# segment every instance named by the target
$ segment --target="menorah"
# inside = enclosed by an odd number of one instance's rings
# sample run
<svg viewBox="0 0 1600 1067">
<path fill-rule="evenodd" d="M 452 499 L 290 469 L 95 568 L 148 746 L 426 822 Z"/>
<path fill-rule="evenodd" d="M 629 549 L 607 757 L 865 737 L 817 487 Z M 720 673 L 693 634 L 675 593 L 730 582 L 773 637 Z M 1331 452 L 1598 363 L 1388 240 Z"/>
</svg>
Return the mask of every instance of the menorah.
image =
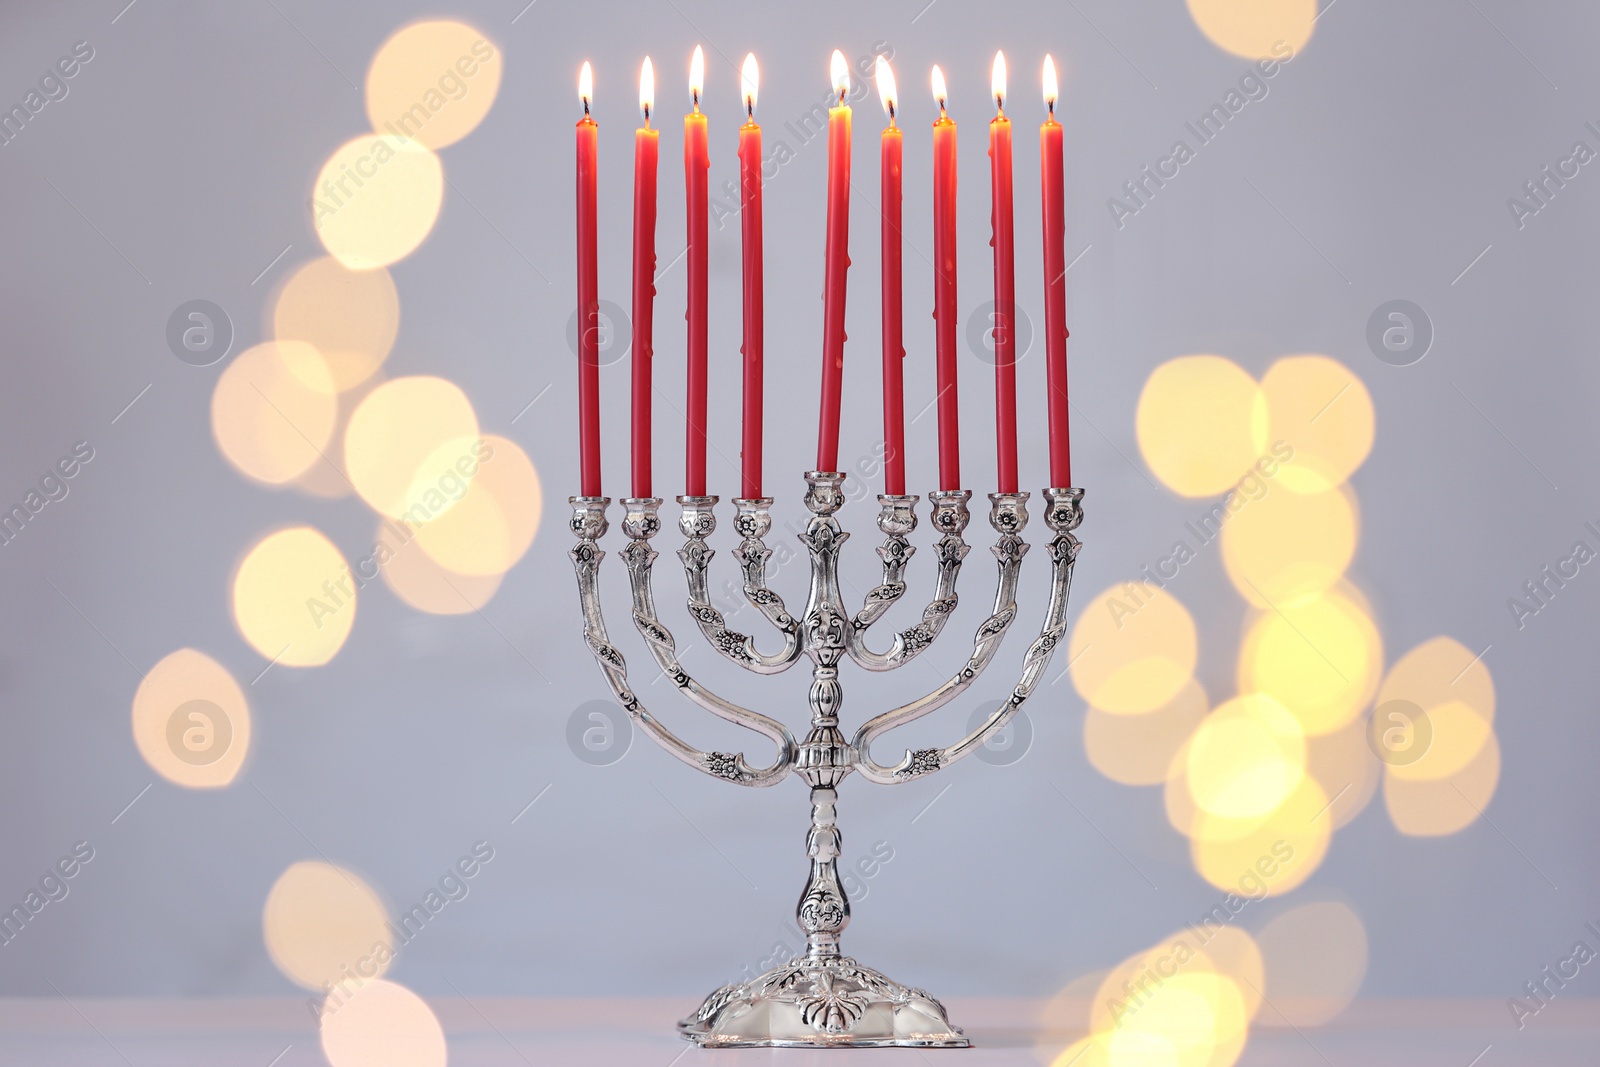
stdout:
<svg viewBox="0 0 1600 1067">
<path fill-rule="evenodd" d="M 722 986 L 677 1026 L 684 1036 L 704 1047 L 967 1047 L 970 1043 L 935 998 L 842 955 L 840 943 L 851 909 L 836 868 L 842 842 L 835 811 L 838 784 L 854 771 L 870 782 L 891 786 L 926 777 L 973 753 L 1004 728 L 1034 691 L 1063 635 L 1084 492 L 1077 488 L 1045 488 L 1051 571 L 1050 597 L 1039 634 L 1024 654 L 1020 677 L 1006 702 L 968 735 L 949 747 L 908 750 L 897 764 L 880 764 L 870 755 L 873 740 L 944 706 L 967 690 L 994 659 L 1017 614 L 1016 592 L 1028 544 L 1021 537 L 1028 520 L 1025 492 L 990 494 L 998 577 L 992 611 L 976 630 L 970 657 L 941 686 L 868 720 L 848 739 L 838 723 L 843 697 L 838 668 L 846 655 L 866 671 L 891 671 L 930 649 L 957 605 L 957 580 L 967 553 L 970 490 L 931 493 L 937 575 L 934 592 L 917 624 L 899 632 L 882 653 L 868 646 L 868 632 L 905 594 L 917 495 L 879 495 L 882 577 L 853 616 L 847 613 L 838 584 L 840 549 L 849 536 L 835 516 L 844 503 L 844 473 L 807 472 L 808 527 L 800 537 L 812 561 L 805 612 L 797 618 L 767 584 L 772 498 L 736 499 L 734 520 L 744 596 L 777 630 L 782 642 L 776 652 L 762 653 L 752 636 L 732 631 L 711 601 L 709 573 L 717 496 L 680 496 L 680 530 L 687 539 L 678 553 L 687 577 L 689 612 L 708 641 L 723 657 L 758 675 L 779 675 L 806 654 L 812 663 L 810 732 L 798 744 L 783 722 L 723 699 L 692 678 L 679 663 L 676 642 L 657 614 L 652 582 L 661 498 L 623 498 L 624 561 L 629 575 L 633 621 L 663 674 L 695 705 L 765 737 L 778 748 L 772 764 L 752 768 L 743 754 L 700 750 L 681 740 L 648 711 L 629 682 L 626 661 L 607 636 L 598 590 L 608 496 L 572 496 L 571 530 L 579 539 L 572 550 L 587 642 L 619 703 L 643 732 L 684 763 L 718 779 L 753 788 L 775 785 L 791 771 L 810 786 L 811 826 L 806 839 L 811 868 L 795 913 L 807 940 L 804 953 L 750 981 Z"/>
</svg>

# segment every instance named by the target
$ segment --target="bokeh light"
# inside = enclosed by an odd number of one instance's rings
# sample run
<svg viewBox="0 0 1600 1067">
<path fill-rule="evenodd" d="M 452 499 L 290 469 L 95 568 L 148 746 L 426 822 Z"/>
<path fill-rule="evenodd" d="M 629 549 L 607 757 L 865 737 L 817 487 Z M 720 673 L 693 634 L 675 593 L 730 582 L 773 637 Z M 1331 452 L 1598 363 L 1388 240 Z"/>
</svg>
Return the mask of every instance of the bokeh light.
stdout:
<svg viewBox="0 0 1600 1067">
<path fill-rule="evenodd" d="M 1143 457 L 1153 473 L 1167 487 L 1186 497 L 1210 496 L 1230 491 L 1266 451 L 1268 418 L 1265 399 L 1256 381 L 1234 362 L 1216 355 L 1193 355 L 1172 359 L 1153 370 L 1139 397 L 1136 418 L 1136 434 Z"/>
<path fill-rule="evenodd" d="M 1093 706 L 1112 713 L 1141 714 L 1159 709 L 1174 699 L 1193 674 L 1198 652 L 1196 627 L 1187 609 L 1171 594 L 1148 583 L 1129 582 L 1105 591 L 1085 605 L 1070 636 L 1068 656 L 1073 683 L 1079 694 Z"/>
<path fill-rule="evenodd" d="M 232 601 L 234 619 L 244 639 L 268 660 L 292 666 L 318 666 L 334 658 L 348 637 L 356 615 L 357 583 L 338 548 L 316 529 L 302 526 L 280 530 L 261 539 L 246 555 L 234 578 Z"/>
<path fill-rule="evenodd" d="M 471 402 L 457 385 L 438 377 L 416 376 L 393 379 L 370 391 L 350 417 L 344 441 L 345 467 L 359 495 L 378 513 L 419 527 L 444 515 L 462 496 L 470 478 L 461 471 L 475 465 L 480 443 L 478 421 Z"/>
<path fill-rule="evenodd" d="M 368 379 L 386 361 L 397 335 L 399 319 L 399 294 L 387 269 L 351 270 L 333 257 L 319 257 L 300 266 L 282 287 L 273 306 L 273 334 L 279 342 L 294 341 L 312 344 L 326 364 L 326 372 L 304 380 L 305 386 L 344 391 Z"/>
<path fill-rule="evenodd" d="M 1206 717 L 1195 731 L 1188 747 L 1186 778 L 1196 805 L 1206 812 L 1232 819 L 1248 819 L 1267 815 L 1282 804 L 1306 775 L 1306 740 L 1297 720 L 1272 697 L 1262 694 L 1248 694 L 1225 702 Z"/>
<path fill-rule="evenodd" d="M 1473 824 L 1488 806 L 1498 784 L 1501 762 L 1500 746 L 1492 730 L 1484 739 L 1482 746 L 1464 768 L 1444 780 L 1415 780 L 1399 777 L 1389 769 L 1384 776 L 1384 792 L 1386 807 L 1395 826 L 1401 833 L 1411 836 L 1443 836 L 1455 833 Z"/>
<path fill-rule="evenodd" d="M 1443 705 L 1461 702 L 1489 723 L 1494 722 L 1496 705 L 1495 689 L 1491 673 L 1482 657 L 1451 637 L 1439 636 L 1424 642 L 1407 653 L 1393 665 L 1378 692 L 1377 701 L 1380 705 L 1391 700 L 1409 700 L 1426 712 Z"/>
<path fill-rule="evenodd" d="M 375 131 L 412 138 L 436 150 L 458 141 L 478 126 L 494 104 L 503 70 L 498 50 L 475 27 L 456 21 L 440 20 L 416 23 L 399 30 L 382 45 L 370 65 L 366 81 L 366 111 Z"/>
<path fill-rule="evenodd" d="M 1298 493 L 1322 493 L 1343 484 L 1365 460 L 1371 450 L 1375 435 L 1375 411 L 1371 396 L 1361 379 L 1347 365 L 1323 355 L 1299 355 L 1282 358 L 1271 365 L 1261 383 L 1269 414 L 1269 437 L 1273 442 L 1284 441 L 1294 449 L 1294 461 L 1285 464 L 1279 476 L 1284 486 Z"/>
<path fill-rule="evenodd" d="M 1377 688 L 1383 667 L 1381 637 L 1367 610 L 1340 586 L 1307 603 L 1258 613 L 1249 624 L 1239 657 L 1238 684 L 1241 692 L 1263 692 L 1277 699 L 1298 720 L 1307 735 L 1315 736 L 1333 732 L 1355 720 L 1367 706 Z"/>
<path fill-rule="evenodd" d="M 385 583 L 406 604 L 425 613 L 441 615 L 467 614 L 479 610 L 491 600 L 501 585 L 502 575 L 463 575 L 446 570 L 416 544 L 414 535 L 392 523 L 383 523 L 378 527 L 376 544 L 382 545 L 380 567 Z"/>
<path fill-rule="evenodd" d="M 1208 926 L 1201 931 L 1189 928 L 1115 966 L 1103 981 L 1090 1006 L 1090 1037 L 1068 1049 L 1119 1067 L 1158 1063 L 1197 1067 L 1232 1064 L 1241 1053 L 1248 1036 L 1250 1008 L 1236 978 L 1219 970 L 1205 949 L 1211 934 Z M 1065 1052 L 1055 1062 L 1072 1062 Z"/>
<path fill-rule="evenodd" d="M 1429 732 L 1426 749 L 1413 758 L 1397 759 L 1387 764 L 1387 773 L 1398 779 L 1416 781 L 1443 781 L 1465 770 L 1484 748 L 1493 733 L 1492 724 L 1469 705 L 1458 701 L 1438 705 L 1426 710 Z"/>
<path fill-rule="evenodd" d="M 1350 823 L 1371 801 L 1380 782 L 1382 766 L 1368 742 L 1368 729 L 1365 717 L 1359 717 L 1334 732 L 1308 738 L 1307 772 L 1314 777 L 1330 800 L 1327 818 L 1331 818 L 1336 830 Z"/>
<path fill-rule="evenodd" d="M 1368 940 L 1364 924 L 1354 911 L 1339 901 L 1305 903 L 1278 914 L 1258 931 L 1256 938 L 1265 966 L 1267 994 L 1271 1014 L 1262 1021 L 1301 1027 L 1323 1025 L 1342 1012 L 1352 1001 L 1364 979 L 1368 962 Z"/>
<path fill-rule="evenodd" d="M 328 982 L 348 990 L 383 974 L 392 958 L 393 946 L 385 906 L 375 891 L 355 873 L 323 861 L 301 861 L 289 866 L 271 887 L 263 909 L 263 936 L 270 958 L 288 978 L 309 989 L 323 993 Z"/>
<path fill-rule="evenodd" d="M 1250 60 L 1269 58 L 1285 59 L 1302 49 L 1311 36 L 1317 14 L 1316 0 L 1188 0 L 1189 11 L 1198 28 L 1219 48 Z"/>
<path fill-rule="evenodd" d="M 1196 871 L 1215 887 L 1248 899 L 1282 895 L 1299 886 L 1322 864 L 1330 841 L 1334 823 L 1328 813 L 1330 799 L 1313 777 L 1304 776 L 1282 804 L 1261 819 L 1232 819 L 1196 809 L 1191 834 L 1191 855 Z"/>
<path fill-rule="evenodd" d="M 461 496 L 449 509 L 417 530 L 416 543 L 437 563 L 453 573 L 474 576 L 502 575 L 521 558 L 533 542 L 542 512 L 542 489 L 536 470 L 526 453 L 515 443 L 504 437 L 489 435 L 478 441 L 467 469 L 472 470 Z"/>
<path fill-rule="evenodd" d="M 1258 608 L 1289 607 L 1313 600 L 1340 580 L 1348 567 L 1357 547 L 1359 523 L 1352 493 L 1340 490 L 1311 494 L 1289 492 L 1267 482 L 1264 494 L 1240 507 L 1222 527 L 1221 548 L 1226 570 L 1235 588 L 1249 602 Z M 1294 461 L 1280 466 L 1276 477 L 1280 479 L 1299 461 L 1298 453 Z"/>
<path fill-rule="evenodd" d="M 337 416 L 332 377 L 318 350 L 303 341 L 261 343 L 239 354 L 220 375 L 212 395 L 211 416 L 213 434 L 224 457 L 243 474 L 266 484 L 285 484 L 321 461 L 331 439 Z"/>
<path fill-rule="evenodd" d="M 321 169 L 312 192 L 313 225 L 326 250 L 348 269 L 363 270 L 387 266 L 409 255 L 428 237 L 442 206 L 444 180 L 442 166 L 437 156 L 420 142 L 389 134 L 368 134 L 354 138 L 337 149 Z"/>
<path fill-rule="evenodd" d="M 1184 684 L 1173 698 L 1159 708 L 1143 714 L 1122 714 L 1104 711 L 1091 705 L 1086 710 L 1084 721 L 1085 752 L 1090 763 L 1109 779 L 1126 785 L 1160 785 L 1164 780 L 1173 758 L 1209 711 L 1209 701 L 1202 687 L 1192 679 Z"/>
<path fill-rule="evenodd" d="M 435 1014 L 419 996 L 402 986 L 387 980 L 367 981 L 335 1010 L 324 1010 L 320 1024 L 320 1042 L 330 1067 L 445 1067 L 448 1058 L 445 1034 Z"/>
<path fill-rule="evenodd" d="M 169 653 L 149 670 L 137 690 L 132 703 L 132 732 L 138 750 L 150 767 L 169 781 L 188 788 L 220 788 L 233 782 L 248 752 L 251 738 L 250 710 L 243 691 L 228 670 L 207 655 L 189 647 Z"/>
</svg>

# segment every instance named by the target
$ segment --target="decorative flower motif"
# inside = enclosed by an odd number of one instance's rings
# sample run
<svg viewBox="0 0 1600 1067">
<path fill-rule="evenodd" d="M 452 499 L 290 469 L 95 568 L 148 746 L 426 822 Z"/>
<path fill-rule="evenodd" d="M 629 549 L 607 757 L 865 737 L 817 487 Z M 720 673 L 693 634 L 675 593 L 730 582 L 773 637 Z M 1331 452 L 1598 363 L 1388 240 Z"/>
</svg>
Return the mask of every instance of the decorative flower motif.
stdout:
<svg viewBox="0 0 1600 1067">
<path fill-rule="evenodd" d="M 833 987 L 834 977 L 825 969 L 817 974 L 811 995 L 802 999 L 800 1005 L 802 1022 L 818 1030 L 830 1033 L 840 1033 L 850 1030 L 865 1013 L 869 1000 L 865 992 L 838 990 Z"/>
<path fill-rule="evenodd" d="M 942 766 L 942 749 L 923 749 L 912 752 L 910 761 L 905 768 L 897 772 L 897 777 L 905 779 L 936 771 Z"/>
</svg>

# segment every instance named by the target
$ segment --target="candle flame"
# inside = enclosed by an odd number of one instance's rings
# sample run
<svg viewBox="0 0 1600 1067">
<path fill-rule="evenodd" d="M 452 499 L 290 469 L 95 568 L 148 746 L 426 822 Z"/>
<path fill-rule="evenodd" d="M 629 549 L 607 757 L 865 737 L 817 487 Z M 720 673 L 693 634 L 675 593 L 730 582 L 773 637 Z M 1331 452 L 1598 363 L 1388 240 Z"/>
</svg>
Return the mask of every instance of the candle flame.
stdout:
<svg viewBox="0 0 1600 1067">
<path fill-rule="evenodd" d="M 1003 101 L 1005 96 L 1007 71 L 1005 58 L 1002 51 L 997 51 L 992 68 L 992 93 L 995 98 L 998 110 L 1003 112 Z"/>
<path fill-rule="evenodd" d="M 758 94 L 759 82 L 759 70 L 756 58 L 752 53 L 748 53 L 743 62 L 741 73 L 742 88 L 747 114 L 752 120 Z"/>
<path fill-rule="evenodd" d="M 639 83 L 639 100 L 644 122 L 648 126 L 654 101 L 655 86 L 652 61 L 647 55 L 642 62 Z"/>
<path fill-rule="evenodd" d="M 593 77 L 591 64 L 586 60 L 582 65 L 579 76 L 579 93 L 585 115 L 589 113 L 593 92 Z"/>
<path fill-rule="evenodd" d="M 895 119 L 897 92 L 895 80 L 890 65 L 883 56 L 878 55 L 875 66 L 875 79 L 882 104 L 893 126 Z"/>
<path fill-rule="evenodd" d="M 703 91 L 705 66 L 703 48 L 697 44 L 694 51 L 691 61 L 689 84 L 693 103 L 695 110 L 699 111 L 699 102 Z"/>
<path fill-rule="evenodd" d="M 931 80 L 933 94 L 939 106 L 942 117 L 946 108 L 947 92 L 945 79 L 941 68 L 936 64 L 932 67 Z"/>
<path fill-rule="evenodd" d="M 1058 93 L 1058 89 L 1056 68 L 1052 58 L 1048 53 L 1044 59 L 1043 78 L 1043 98 L 1052 116 Z"/>
<path fill-rule="evenodd" d="M 849 93 L 851 86 L 849 71 L 849 66 L 841 51 L 835 49 L 832 54 L 830 67 L 833 86 L 842 103 L 845 97 Z"/>
</svg>

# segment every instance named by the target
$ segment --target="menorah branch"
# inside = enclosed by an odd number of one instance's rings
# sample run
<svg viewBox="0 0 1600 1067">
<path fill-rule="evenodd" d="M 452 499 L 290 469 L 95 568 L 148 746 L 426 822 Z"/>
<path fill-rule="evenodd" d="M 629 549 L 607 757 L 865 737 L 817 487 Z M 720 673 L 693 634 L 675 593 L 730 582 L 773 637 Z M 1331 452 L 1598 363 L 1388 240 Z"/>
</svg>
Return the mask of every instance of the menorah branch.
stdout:
<svg viewBox="0 0 1600 1067">
<path fill-rule="evenodd" d="M 915 550 L 906 537 L 918 525 L 914 508 L 918 497 L 880 495 L 879 529 L 886 539 L 877 551 L 883 562 L 883 578 L 866 596 L 864 606 L 851 621 L 845 645 L 853 662 L 871 671 L 888 671 L 904 665 L 932 645 L 958 604 L 955 586 L 963 560 L 970 549 L 961 537 L 970 519 L 967 505 L 971 491 L 961 490 L 932 493 L 932 525 L 943 534 L 934 547 L 939 564 L 935 591 L 918 624 L 897 634 L 886 651 L 878 654 L 866 645 L 866 631 L 905 593 L 904 569 Z"/>
<path fill-rule="evenodd" d="M 724 616 L 711 603 L 709 565 L 715 553 L 706 542 L 717 526 L 714 511 L 717 496 L 684 496 L 677 498 L 682 510 L 679 527 L 687 539 L 678 554 L 684 566 L 688 587 L 688 610 L 710 645 L 729 660 L 754 673 L 766 675 L 784 672 L 798 659 L 803 644 L 798 622 L 787 610 L 780 596 L 766 586 L 766 565 L 771 553 L 762 540 L 771 529 L 770 498 L 737 499 L 735 526 L 743 537 L 737 552 L 744 578 L 743 594 L 784 636 L 784 645 L 774 654 L 762 654 L 756 647 L 754 637 L 728 629 Z"/>
<path fill-rule="evenodd" d="M 584 637 L 618 701 L 645 733 L 673 756 L 708 775 L 742 785 L 764 788 L 782 780 L 792 765 L 795 749 L 793 738 L 781 723 L 726 701 L 702 687 L 678 665 L 674 638 L 656 618 L 649 576 L 655 555 L 648 542 L 659 529 L 658 498 L 630 498 L 624 502 L 627 511 L 623 526 L 631 541 L 623 554 L 629 568 L 635 623 L 655 656 L 658 666 L 691 701 L 719 716 L 770 738 L 780 749 L 772 766 L 753 769 L 741 753 L 705 752 L 687 744 L 652 716 L 629 684 L 626 661 L 608 638 L 599 597 L 598 571 L 605 554 L 596 544 L 610 526 L 604 514 L 610 499 L 602 497 L 572 497 L 571 531 L 580 538 L 569 554 L 574 563 L 584 621 Z"/>
</svg>

